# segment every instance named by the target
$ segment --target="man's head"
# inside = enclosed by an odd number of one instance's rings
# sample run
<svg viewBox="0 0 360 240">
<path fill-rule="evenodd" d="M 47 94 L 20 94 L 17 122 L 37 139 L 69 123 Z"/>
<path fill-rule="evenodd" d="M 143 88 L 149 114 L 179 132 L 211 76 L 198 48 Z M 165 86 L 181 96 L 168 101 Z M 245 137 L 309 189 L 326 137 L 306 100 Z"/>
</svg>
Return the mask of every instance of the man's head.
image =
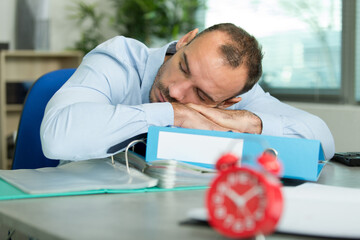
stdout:
<svg viewBox="0 0 360 240">
<path fill-rule="evenodd" d="M 192 103 L 216 107 L 226 108 L 241 100 L 238 95 L 247 91 L 258 81 L 262 73 L 262 68 L 261 64 L 262 58 L 261 48 L 255 38 L 242 29 L 232 24 L 225 23 L 212 26 L 197 35 L 197 29 L 190 32 L 180 39 L 176 45 L 177 53 L 166 60 L 159 70 L 150 93 L 150 102 L 157 102 L 170 101 L 168 102 Z"/>
</svg>

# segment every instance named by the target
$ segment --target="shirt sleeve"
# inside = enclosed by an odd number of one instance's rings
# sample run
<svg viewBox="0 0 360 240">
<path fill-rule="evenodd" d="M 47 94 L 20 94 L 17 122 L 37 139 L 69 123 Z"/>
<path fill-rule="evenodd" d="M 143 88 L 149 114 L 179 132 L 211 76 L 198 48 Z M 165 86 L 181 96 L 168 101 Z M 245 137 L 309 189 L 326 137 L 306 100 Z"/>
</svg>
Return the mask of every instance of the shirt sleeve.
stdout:
<svg viewBox="0 0 360 240">
<path fill-rule="evenodd" d="M 81 160 L 108 157 L 107 149 L 131 137 L 147 131 L 150 125 L 164 126 L 173 124 L 173 110 L 170 103 L 142 103 L 141 88 L 141 80 L 139 76 L 142 72 L 141 66 L 134 66 L 126 60 L 122 61 L 109 54 L 103 52 L 88 54 L 74 74 L 65 84 L 51 99 L 46 107 L 41 127 L 40 134 L 44 155 L 50 159 L 71 160 Z"/>
<path fill-rule="evenodd" d="M 264 91 L 257 83 L 250 91 L 242 95 L 242 100 L 234 106 L 234 108 L 247 110 L 257 115 L 262 121 L 263 127 L 262 134 L 266 135 L 288 137 L 311 139 L 318 140 L 321 142 L 325 155 L 326 159 L 330 159 L 334 154 L 335 150 L 334 139 L 328 127 L 324 121 L 318 117 L 309 113 L 281 102 Z"/>
</svg>

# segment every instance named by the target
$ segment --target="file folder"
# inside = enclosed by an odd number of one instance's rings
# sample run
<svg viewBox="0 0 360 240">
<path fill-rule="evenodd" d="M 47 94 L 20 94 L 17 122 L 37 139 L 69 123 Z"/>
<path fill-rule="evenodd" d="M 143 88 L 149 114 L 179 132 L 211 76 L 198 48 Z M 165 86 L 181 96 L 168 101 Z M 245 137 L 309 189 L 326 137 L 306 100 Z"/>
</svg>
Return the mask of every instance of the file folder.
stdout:
<svg viewBox="0 0 360 240">
<path fill-rule="evenodd" d="M 204 167 L 213 168 L 217 160 L 223 153 L 232 152 L 238 155 L 242 160 L 242 164 L 257 167 L 256 159 L 267 148 L 275 149 L 278 153 L 278 157 L 283 167 L 283 171 L 280 177 L 294 179 L 310 181 L 317 181 L 318 178 L 325 164 L 325 156 L 320 141 L 316 140 L 271 136 L 243 133 L 227 132 L 171 127 L 164 127 L 150 126 L 148 132 L 146 156 L 146 161 L 162 160 L 171 159 L 185 162 Z"/>
<path fill-rule="evenodd" d="M 206 188 L 208 186 L 188 186 L 166 189 L 155 187 L 157 179 L 150 177 L 134 168 L 130 168 L 130 176 L 124 165 L 117 161 L 112 165 L 111 161 L 108 157 L 107 159 L 96 159 L 73 162 L 56 167 L 50 167 L 34 169 L 0 170 L 0 200 L 6 200 L 30 198 L 83 195 L 96 194 L 152 192 L 175 190 L 193 190 Z"/>
</svg>

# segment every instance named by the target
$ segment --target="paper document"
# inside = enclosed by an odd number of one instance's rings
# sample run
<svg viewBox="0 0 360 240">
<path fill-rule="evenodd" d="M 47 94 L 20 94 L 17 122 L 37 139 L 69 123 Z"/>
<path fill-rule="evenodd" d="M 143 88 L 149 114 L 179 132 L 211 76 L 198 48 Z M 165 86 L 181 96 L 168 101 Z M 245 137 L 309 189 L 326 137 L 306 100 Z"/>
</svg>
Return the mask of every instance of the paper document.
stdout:
<svg viewBox="0 0 360 240">
<path fill-rule="evenodd" d="M 162 188 L 167 188 L 195 186 L 208 186 L 216 174 L 216 170 L 190 164 L 174 160 L 155 160 L 151 162 L 146 162 L 144 158 L 141 156 L 129 151 L 128 156 L 129 165 L 135 168 L 149 176 L 158 179 L 157 187 Z M 122 152 L 114 156 L 115 160 L 125 164 L 125 154 L 126 153 Z"/>
<path fill-rule="evenodd" d="M 284 187 L 285 205 L 284 211 L 277 228 L 278 231 L 282 232 L 313 235 L 314 236 L 320 236 L 344 238 L 360 238 L 360 209 L 359 205 L 360 201 L 360 189 L 340 187 L 324 185 L 312 183 L 306 183 L 297 187 Z"/>
</svg>

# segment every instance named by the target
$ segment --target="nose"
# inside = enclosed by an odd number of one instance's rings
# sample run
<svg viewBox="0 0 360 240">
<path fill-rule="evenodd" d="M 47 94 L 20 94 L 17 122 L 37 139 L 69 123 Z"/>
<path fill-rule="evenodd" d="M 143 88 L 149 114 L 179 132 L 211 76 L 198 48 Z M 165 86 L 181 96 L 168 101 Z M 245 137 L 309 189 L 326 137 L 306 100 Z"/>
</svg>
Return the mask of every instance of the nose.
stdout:
<svg viewBox="0 0 360 240">
<path fill-rule="evenodd" d="M 186 99 L 189 95 L 190 92 L 192 88 L 192 84 L 190 80 L 186 79 L 182 79 L 184 80 L 178 80 L 175 82 L 169 85 L 169 91 L 170 97 L 174 98 L 175 99 L 179 102 L 181 103 L 185 103 Z"/>
</svg>

